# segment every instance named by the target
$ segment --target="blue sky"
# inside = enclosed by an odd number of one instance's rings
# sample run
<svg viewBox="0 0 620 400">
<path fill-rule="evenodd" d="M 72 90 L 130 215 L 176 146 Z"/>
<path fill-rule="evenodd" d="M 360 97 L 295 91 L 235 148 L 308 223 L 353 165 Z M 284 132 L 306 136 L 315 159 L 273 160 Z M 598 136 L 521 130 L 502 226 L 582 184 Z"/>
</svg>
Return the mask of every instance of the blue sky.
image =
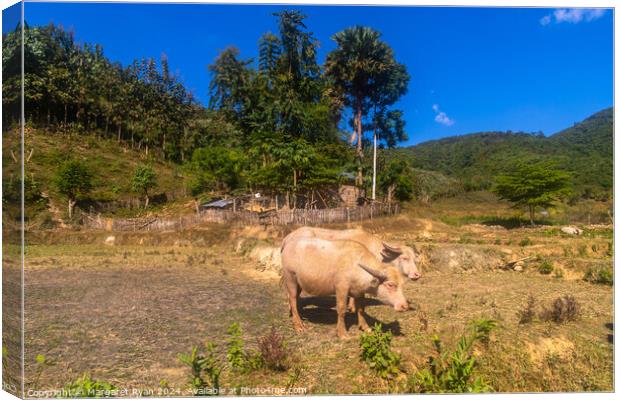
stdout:
<svg viewBox="0 0 620 400">
<path fill-rule="evenodd" d="M 406 65 L 411 77 L 408 94 L 395 105 L 404 111 L 410 140 L 405 145 L 453 135 L 489 130 L 536 131 L 552 134 L 602 109 L 613 105 L 613 11 L 598 9 L 490 8 L 343 6 L 267 6 L 243 5 L 26 3 L 25 8 L 26 21 L 32 26 L 53 22 L 74 31 L 77 41 L 103 44 L 106 56 L 127 65 L 135 58 L 168 56 L 171 67 L 200 100 L 207 101 L 209 77 L 206 66 L 213 61 L 219 51 L 230 45 L 238 47 L 245 58 L 257 57 L 257 40 L 266 31 L 277 32 L 276 20 L 271 14 L 285 8 L 301 9 L 308 16 L 307 25 L 321 43 L 319 62 L 336 46 L 329 37 L 346 27 L 358 24 L 371 26 L 383 33 L 382 38 L 393 47 L 398 60 Z"/>
</svg>

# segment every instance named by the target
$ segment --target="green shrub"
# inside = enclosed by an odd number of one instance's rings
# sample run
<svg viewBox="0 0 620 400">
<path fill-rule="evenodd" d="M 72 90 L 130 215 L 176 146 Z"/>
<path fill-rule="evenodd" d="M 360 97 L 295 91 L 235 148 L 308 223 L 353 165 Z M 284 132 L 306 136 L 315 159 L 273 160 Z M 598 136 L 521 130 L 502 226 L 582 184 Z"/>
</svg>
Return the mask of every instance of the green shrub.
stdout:
<svg viewBox="0 0 620 400">
<path fill-rule="evenodd" d="M 548 261 L 545 260 L 539 265 L 538 270 L 541 274 L 547 275 L 552 273 L 554 269 L 553 265 Z"/>
<path fill-rule="evenodd" d="M 415 375 L 410 378 L 408 384 L 410 391 L 425 393 L 469 393 L 490 392 L 494 389 L 480 377 L 475 376 L 477 362 L 472 353 L 473 344 L 478 341 L 488 342 L 489 332 L 496 327 L 496 322 L 488 319 L 481 319 L 470 324 L 470 333 L 462 336 L 453 352 L 444 351 L 440 340 L 436 335 L 433 339 L 433 346 L 436 353 L 428 358 L 428 366 L 421 370 Z"/>
<path fill-rule="evenodd" d="M 199 355 L 199 348 L 195 345 L 190 354 L 179 354 L 178 358 L 184 365 L 188 366 L 191 370 L 188 381 L 190 387 L 197 394 L 201 394 L 205 395 L 212 394 L 218 394 L 220 386 L 219 379 L 222 370 L 220 361 L 216 357 L 214 344 L 207 341 L 203 353 Z"/>
<path fill-rule="evenodd" d="M 597 265 L 595 266 L 590 266 L 586 272 L 584 276 L 584 280 L 592 283 L 609 285 L 613 285 L 613 272 L 612 268 L 606 265 Z"/>
<path fill-rule="evenodd" d="M 391 346 L 392 336 L 391 332 L 383 332 L 380 324 L 375 324 L 371 332 L 363 333 L 360 338 L 361 356 L 362 360 L 366 362 L 381 378 L 388 379 L 396 376 L 399 372 L 400 356 L 391 350 Z"/>
<path fill-rule="evenodd" d="M 79 398 L 94 397 L 114 397 L 114 391 L 116 391 L 116 387 L 107 382 L 92 380 L 88 374 L 85 374 L 73 382 L 68 384 L 63 387 L 63 392 L 59 397 Z"/>
<path fill-rule="evenodd" d="M 260 353 L 251 353 L 246 351 L 244 347 L 244 342 L 242 338 L 242 332 L 239 324 L 235 322 L 228 328 L 227 333 L 230 337 L 227 341 L 228 346 L 227 355 L 227 359 L 231 369 L 237 372 L 247 372 L 261 367 L 264 362 Z"/>
<path fill-rule="evenodd" d="M 532 245 L 533 243 L 530 239 L 526 237 L 519 242 L 519 246 L 523 247 L 526 246 Z"/>
</svg>

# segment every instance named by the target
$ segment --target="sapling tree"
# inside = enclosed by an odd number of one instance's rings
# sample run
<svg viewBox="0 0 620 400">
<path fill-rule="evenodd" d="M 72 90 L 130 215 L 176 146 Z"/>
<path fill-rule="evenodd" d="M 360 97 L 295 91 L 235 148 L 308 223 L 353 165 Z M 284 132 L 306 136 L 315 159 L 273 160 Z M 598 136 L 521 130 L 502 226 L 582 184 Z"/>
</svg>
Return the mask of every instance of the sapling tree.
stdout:
<svg viewBox="0 0 620 400">
<path fill-rule="evenodd" d="M 74 208 L 77 202 L 78 198 L 86 196 L 92 190 L 92 176 L 85 165 L 76 160 L 70 160 L 61 165 L 55 176 L 55 183 L 59 192 L 68 198 L 68 215 L 71 220 Z"/>
<path fill-rule="evenodd" d="M 145 203 L 144 208 L 146 209 L 149 204 L 149 191 L 157 186 L 157 177 L 155 172 L 151 166 L 145 165 L 139 165 L 136 169 L 132 181 L 132 190 L 137 193 L 143 195 L 145 199 Z"/>
</svg>

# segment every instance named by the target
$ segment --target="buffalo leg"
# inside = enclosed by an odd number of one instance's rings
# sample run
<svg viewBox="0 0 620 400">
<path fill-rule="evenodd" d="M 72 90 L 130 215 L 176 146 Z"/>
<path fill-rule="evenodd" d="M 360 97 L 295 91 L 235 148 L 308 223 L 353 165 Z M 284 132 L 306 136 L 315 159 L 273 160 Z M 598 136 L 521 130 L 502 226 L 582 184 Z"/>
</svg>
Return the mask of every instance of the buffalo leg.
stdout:
<svg viewBox="0 0 620 400">
<path fill-rule="evenodd" d="M 355 307 L 357 312 L 358 324 L 359 329 L 365 331 L 369 331 L 370 329 L 366 320 L 364 316 L 364 308 L 365 299 L 363 295 L 361 296 L 363 297 L 356 298 L 354 299 Z"/>
<path fill-rule="evenodd" d="M 353 313 L 357 312 L 356 311 L 356 307 L 355 298 L 351 297 L 349 299 L 348 306 L 348 310 Z"/>
<path fill-rule="evenodd" d="M 336 293 L 337 323 L 337 334 L 339 338 L 344 339 L 348 337 L 346 330 L 345 317 L 347 309 L 348 289 L 343 289 L 339 290 L 337 289 Z"/>
<path fill-rule="evenodd" d="M 301 290 L 295 277 L 289 272 L 284 272 L 285 276 L 285 283 L 289 299 L 290 314 L 291 314 L 294 327 L 297 332 L 303 331 L 304 327 L 303 323 L 300 316 L 298 307 L 299 301 L 298 301 Z"/>
</svg>

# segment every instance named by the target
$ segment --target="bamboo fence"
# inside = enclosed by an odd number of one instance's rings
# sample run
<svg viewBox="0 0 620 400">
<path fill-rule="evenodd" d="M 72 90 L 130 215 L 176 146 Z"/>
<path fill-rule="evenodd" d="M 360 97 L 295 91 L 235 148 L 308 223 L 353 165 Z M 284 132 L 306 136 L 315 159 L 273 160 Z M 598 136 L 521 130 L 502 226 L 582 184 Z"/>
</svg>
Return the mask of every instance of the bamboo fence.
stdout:
<svg viewBox="0 0 620 400">
<path fill-rule="evenodd" d="M 89 228 L 112 231 L 154 231 L 177 230 L 208 222 L 219 223 L 233 223 L 245 225 L 316 225 L 348 222 L 361 222 L 378 217 L 394 215 L 399 212 L 398 204 L 376 204 L 366 206 L 317 209 L 274 210 L 260 213 L 242 210 L 238 211 L 213 209 L 203 210 L 198 214 L 181 216 L 177 218 L 149 217 L 143 218 L 115 219 L 102 217 L 102 215 L 84 214 L 83 225 Z"/>
</svg>

